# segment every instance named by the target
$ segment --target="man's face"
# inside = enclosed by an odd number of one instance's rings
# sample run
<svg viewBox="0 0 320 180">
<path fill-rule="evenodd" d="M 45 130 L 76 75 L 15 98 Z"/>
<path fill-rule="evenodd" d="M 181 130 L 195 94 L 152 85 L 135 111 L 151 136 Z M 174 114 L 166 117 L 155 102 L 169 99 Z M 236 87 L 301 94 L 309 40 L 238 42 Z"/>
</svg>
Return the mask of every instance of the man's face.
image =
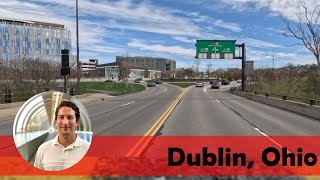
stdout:
<svg viewBox="0 0 320 180">
<path fill-rule="evenodd" d="M 59 131 L 59 133 L 65 137 L 67 136 L 71 136 L 74 134 L 75 134 L 76 127 L 79 125 L 79 121 L 76 120 L 75 112 L 72 108 L 68 107 L 61 107 L 58 111 L 58 115 L 55 123 Z"/>
</svg>

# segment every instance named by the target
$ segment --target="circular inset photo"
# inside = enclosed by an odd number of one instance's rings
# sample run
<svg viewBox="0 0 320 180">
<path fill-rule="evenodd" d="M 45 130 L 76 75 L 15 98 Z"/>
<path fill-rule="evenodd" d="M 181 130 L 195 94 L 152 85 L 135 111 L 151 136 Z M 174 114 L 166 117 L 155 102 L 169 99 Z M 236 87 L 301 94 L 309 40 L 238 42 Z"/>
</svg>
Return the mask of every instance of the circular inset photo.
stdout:
<svg viewBox="0 0 320 180">
<path fill-rule="evenodd" d="M 27 162 L 40 169 L 50 171 L 57 171 L 66 169 L 78 163 L 86 154 L 90 146 L 92 138 L 92 125 L 87 111 L 80 101 L 66 93 L 51 91 L 36 95 L 25 102 L 19 110 L 15 118 L 13 126 L 13 133 L 15 145 L 22 156 Z"/>
</svg>

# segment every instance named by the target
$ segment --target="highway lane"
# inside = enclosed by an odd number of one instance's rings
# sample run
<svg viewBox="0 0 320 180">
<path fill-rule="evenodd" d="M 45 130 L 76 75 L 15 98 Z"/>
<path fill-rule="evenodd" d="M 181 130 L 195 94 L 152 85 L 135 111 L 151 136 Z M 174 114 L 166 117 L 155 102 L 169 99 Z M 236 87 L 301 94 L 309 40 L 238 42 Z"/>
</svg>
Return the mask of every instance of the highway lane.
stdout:
<svg viewBox="0 0 320 180">
<path fill-rule="evenodd" d="M 92 118 L 94 135 L 144 135 L 156 121 L 167 109 L 172 103 L 180 94 L 180 90 L 176 87 L 168 85 L 156 85 L 156 88 L 151 87 L 147 89 L 152 89 L 157 90 L 147 96 L 128 96 L 123 98 L 129 101 L 134 100 L 135 102 L 121 108 L 111 111 L 107 108 L 105 108 L 110 106 L 98 104 L 93 106 L 88 109 L 103 108 L 98 111 L 106 112 Z M 165 92 L 162 91 L 164 88 L 167 89 Z M 123 99 L 121 97 L 121 102 Z"/>
<path fill-rule="evenodd" d="M 267 105 L 250 100 L 228 93 L 229 86 L 222 86 L 224 87 L 221 89 L 199 88 L 193 87 L 184 96 L 176 108 L 167 120 L 161 132 L 162 135 L 266 135 L 268 136 L 283 135 L 291 136 L 296 135 L 319 135 L 320 121 L 319 121 Z"/>
<path fill-rule="evenodd" d="M 140 100 L 158 95 L 159 94 L 164 93 L 168 90 L 165 86 L 159 85 L 158 86 L 149 88 L 147 86 L 146 90 L 138 93 L 126 95 L 124 96 L 120 96 L 113 99 L 110 99 L 107 101 L 85 106 L 90 113 L 90 117 L 95 117 L 111 111 L 113 111 L 117 109 L 134 103 Z M 107 109 L 108 111 L 105 110 Z"/>
<path fill-rule="evenodd" d="M 12 136 L 13 134 L 13 125 L 14 119 L 7 119 L 9 120 L 1 121 L 0 122 L 0 136 L 8 135 Z"/>
<path fill-rule="evenodd" d="M 211 97 L 220 101 L 226 108 L 242 117 L 245 120 L 266 134 L 272 136 L 282 135 L 291 136 L 303 136 L 320 135 L 320 121 L 278 108 L 264 104 L 250 100 L 240 97 L 224 91 L 217 92 L 210 90 L 208 92 Z"/>
<path fill-rule="evenodd" d="M 144 91 L 139 93 L 131 94 L 119 97 L 93 104 L 85 105 L 92 121 L 94 135 L 143 135 L 153 124 L 155 120 L 161 116 L 161 115 L 180 93 L 179 88 L 168 85 L 156 85 L 156 87 L 149 87 Z M 0 122 L 0 135 L 12 135 L 12 130 L 14 119 L 10 119 Z"/>
<path fill-rule="evenodd" d="M 204 88 L 198 87 L 191 87 L 188 92 L 184 95 L 178 105 L 169 117 L 160 133 L 162 135 L 261 135 L 256 131 L 254 130 L 250 124 L 249 124 L 236 114 L 231 112 L 215 99 L 210 97 L 209 94 L 204 91 Z"/>
</svg>

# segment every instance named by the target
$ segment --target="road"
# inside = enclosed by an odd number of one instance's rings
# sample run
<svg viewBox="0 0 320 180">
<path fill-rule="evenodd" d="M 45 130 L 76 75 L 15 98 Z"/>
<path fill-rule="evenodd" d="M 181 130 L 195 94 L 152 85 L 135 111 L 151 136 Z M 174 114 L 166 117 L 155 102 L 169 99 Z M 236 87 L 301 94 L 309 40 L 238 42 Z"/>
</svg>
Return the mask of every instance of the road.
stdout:
<svg viewBox="0 0 320 180">
<path fill-rule="evenodd" d="M 205 88 L 191 86 L 168 116 L 163 126 L 156 135 L 256 135 L 267 135 L 271 136 L 276 135 L 303 135 L 319 135 L 320 123 L 319 121 L 267 105 L 256 102 L 231 94 L 227 91 L 229 87 L 224 85 L 222 89 L 214 89 L 206 88 L 210 85 L 206 83 Z M 165 84 L 154 86 L 140 93 L 116 98 L 85 106 L 88 111 L 92 121 L 94 135 L 145 135 L 148 130 L 154 125 L 181 93 L 180 89 L 171 85 Z M 12 131 L 13 119 L 0 122 L 0 135 L 12 135 Z"/>
<path fill-rule="evenodd" d="M 320 121 L 319 121 L 290 112 L 240 97 L 229 93 L 226 85 L 223 89 L 197 88 L 193 87 L 187 92 L 181 100 L 178 107 L 172 113 L 161 132 L 162 135 L 247 135 L 265 135 L 274 136 L 281 135 L 294 136 L 319 135 Z"/>
<path fill-rule="evenodd" d="M 142 92 L 138 93 L 115 98 L 110 100 L 88 105 L 85 105 L 92 121 L 94 135 L 144 135 L 148 130 L 161 115 L 168 108 L 181 92 L 180 88 L 170 85 L 158 85 L 155 87 L 151 87 Z M 12 130 L 14 119 L 8 119 L 0 122 L 0 135 L 12 135 Z"/>
</svg>

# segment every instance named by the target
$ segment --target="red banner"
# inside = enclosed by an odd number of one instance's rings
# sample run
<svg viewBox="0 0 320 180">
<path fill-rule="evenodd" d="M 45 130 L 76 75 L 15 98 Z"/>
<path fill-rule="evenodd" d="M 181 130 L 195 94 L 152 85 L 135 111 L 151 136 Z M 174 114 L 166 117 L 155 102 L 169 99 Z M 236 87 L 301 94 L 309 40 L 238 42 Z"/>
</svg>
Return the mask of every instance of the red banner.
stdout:
<svg viewBox="0 0 320 180">
<path fill-rule="evenodd" d="M 9 175 L 58 175 L 111 176 L 115 175 L 122 176 L 218 176 L 240 176 L 244 175 L 257 176 L 320 175 L 320 161 L 318 157 L 320 153 L 320 137 L 316 136 L 274 136 L 270 137 L 260 136 L 162 136 L 158 137 L 144 136 L 94 136 L 89 150 L 84 158 L 76 165 L 68 169 L 61 171 L 52 172 L 40 170 L 32 166 L 21 157 L 14 144 L 12 136 L 2 136 L 0 139 L 0 176 Z"/>
</svg>

